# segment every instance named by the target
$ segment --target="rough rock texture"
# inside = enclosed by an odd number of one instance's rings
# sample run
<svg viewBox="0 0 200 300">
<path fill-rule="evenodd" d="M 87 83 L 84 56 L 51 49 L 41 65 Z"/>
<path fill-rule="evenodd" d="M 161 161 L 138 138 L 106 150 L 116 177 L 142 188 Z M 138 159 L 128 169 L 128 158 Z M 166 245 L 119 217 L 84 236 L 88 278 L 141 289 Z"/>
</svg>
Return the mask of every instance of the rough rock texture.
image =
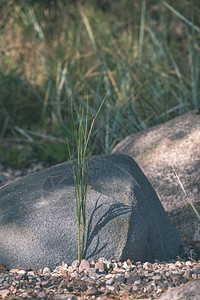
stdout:
<svg viewBox="0 0 200 300">
<path fill-rule="evenodd" d="M 199 300 L 200 298 L 200 280 L 194 280 L 175 288 L 170 289 L 162 295 L 159 299 L 160 300 L 170 300 L 168 299 L 175 300 Z"/>
<path fill-rule="evenodd" d="M 200 213 L 200 115 L 192 111 L 169 121 L 165 123 L 131 135 L 126 138 L 117 145 L 112 153 L 121 153 L 129 155 L 136 160 L 156 191 L 163 205 L 181 236 L 187 240 L 200 240 L 200 222 L 190 205 L 186 200 L 184 194 L 171 166 L 173 166 L 179 177 L 191 201 L 195 203 L 195 206 Z"/>
<path fill-rule="evenodd" d="M 88 184 L 94 188 L 88 191 L 87 208 L 87 231 L 86 246 L 84 257 L 89 260 L 104 257 L 108 259 L 125 260 L 129 258 L 135 261 L 151 261 L 156 258 L 162 260 L 169 259 L 177 255 L 182 245 L 180 238 L 170 220 L 150 183 L 132 158 L 124 155 L 109 155 L 91 158 Z M 12 183 L 0 188 L 0 263 L 9 268 L 17 267 L 32 268 L 40 268 L 46 266 L 53 268 L 64 261 L 70 263 L 77 258 L 77 221 L 75 203 L 73 177 L 70 162 L 61 164 L 22 178 Z"/>
</svg>

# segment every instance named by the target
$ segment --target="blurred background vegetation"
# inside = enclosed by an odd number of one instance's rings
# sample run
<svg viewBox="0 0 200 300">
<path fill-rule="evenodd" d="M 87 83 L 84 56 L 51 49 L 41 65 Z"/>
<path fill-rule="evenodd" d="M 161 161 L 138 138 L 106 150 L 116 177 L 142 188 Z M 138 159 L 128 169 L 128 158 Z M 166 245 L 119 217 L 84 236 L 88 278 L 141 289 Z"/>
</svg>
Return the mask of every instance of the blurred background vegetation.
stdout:
<svg viewBox="0 0 200 300">
<path fill-rule="evenodd" d="M 198 0 L 157 1 L 151 0 L 123 0 L 119 1 L 107 0 L 90 0 L 86 1 L 64 0 L 1 0 L 0 5 L 0 162 L 14 167 L 21 168 L 42 160 L 46 166 L 67 160 L 68 156 L 66 140 L 71 138 L 70 103 L 72 99 L 75 111 L 81 105 L 85 106 L 88 98 L 91 114 L 87 117 L 92 118 L 107 92 L 107 97 L 101 112 L 97 118 L 92 138 L 92 154 L 109 154 L 116 144 L 128 135 L 151 126 L 161 123 L 190 110 L 198 108 L 200 104 L 199 79 L 200 4 Z"/>
</svg>

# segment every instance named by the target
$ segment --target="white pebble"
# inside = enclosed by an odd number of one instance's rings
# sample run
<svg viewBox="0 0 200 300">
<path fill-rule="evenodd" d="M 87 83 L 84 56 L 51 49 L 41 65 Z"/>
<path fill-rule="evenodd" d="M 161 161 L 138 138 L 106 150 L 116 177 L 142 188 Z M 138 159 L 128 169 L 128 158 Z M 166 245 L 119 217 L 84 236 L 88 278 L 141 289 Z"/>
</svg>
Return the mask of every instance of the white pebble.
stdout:
<svg viewBox="0 0 200 300">
<path fill-rule="evenodd" d="M 26 271 L 24 270 L 19 270 L 17 273 L 17 274 L 22 276 L 26 274 Z"/>
</svg>

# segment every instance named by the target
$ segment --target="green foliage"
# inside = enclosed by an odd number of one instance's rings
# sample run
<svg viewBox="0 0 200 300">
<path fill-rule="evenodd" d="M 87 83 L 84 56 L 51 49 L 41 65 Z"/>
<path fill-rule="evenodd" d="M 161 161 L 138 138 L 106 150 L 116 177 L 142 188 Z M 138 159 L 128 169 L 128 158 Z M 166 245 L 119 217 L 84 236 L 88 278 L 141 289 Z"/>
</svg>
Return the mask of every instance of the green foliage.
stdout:
<svg viewBox="0 0 200 300">
<path fill-rule="evenodd" d="M 81 105 L 86 106 L 86 98 L 89 98 L 90 114 L 96 113 L 100 103 L 107 91 L 111 90 L 109 96 L 102 110 L 98 128 L 91 134 L 91 141 L 93 145 L 92 154 L 110 153 L 114 146 L 127 135 L 168 120 L 189 110 L 198 108 L 200 104 L 199 83 L 199 51 L 200 27 L 199 0 L 159 1 L 140 0 L 136 1 L 66 1 L 62 0 L 54 1 L 17 1 L 11 0 L 1 2 L 0 19 L 1 36 L 0 89 L 0 133 L 1 141 L 8 143 L 10 139 L 17 144 L 29 143 L 36 150 L 33 154 L 34 160 L 42 159 L 50 163 L 64 159 L 64 147 L 66 140 L 70 134 L 70 103 L 72 98 L 75 111 Z"/>
<path fill-rule="evenodd" d="M 43 143 L 41 147 L 37 149 L 38 153 L 38 160 L 40 157 L 41 161 L 42 161 L 48 165 L 49 164 L 51 165 L 65 161 L 68 157 L 67 158 L 66 144 L 62 144 L 57 142 L 54 142 L 50 143 Z"/>
<path fill-rule="evenodd" d="M 0 96 L 1 94 L 0 103 L 0 128 L 2 128 L 5 121 L 6 117 L 9 118 L 8 127 L 17 126 L 21 127 L 22 126 L 28 129 L 32 127 L 35 123 L 39 123 L 40 117 L 40 113 L 42 108 L 42 104 L 39 98 L 34 90 L 30 87 L 26 81 L 21 79 L 22 74 L 17 74 L 17 70 L 13 70 L 9 74 L 5 74 L 0 71 Z"/>
<path fill-rule="evenodd" d="M 34 158 L 33 151 L 28 143 L 24 143 L 22 146 L 16 145 L 13 146 L 12 144 L 8 145 L 7 143 L 1 143 L 0 148 L 0 162 L 4 163 L 4 164 L 10 166 L 8 167 L 19 168 L 28 167 L 31 163 L 36 162 L 36 159 Z"/>
</svg>

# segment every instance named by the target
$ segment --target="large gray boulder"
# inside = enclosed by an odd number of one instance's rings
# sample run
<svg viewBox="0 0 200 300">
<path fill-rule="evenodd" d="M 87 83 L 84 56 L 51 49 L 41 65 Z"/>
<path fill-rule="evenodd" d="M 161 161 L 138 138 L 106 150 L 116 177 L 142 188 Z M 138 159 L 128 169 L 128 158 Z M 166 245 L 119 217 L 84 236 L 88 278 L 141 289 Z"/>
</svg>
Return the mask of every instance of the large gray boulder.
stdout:
<svg viewBox="0 0 200 300">
<path fill-rule="evenodd" d="M 192 111 L 177 117 L 163 124 L 158 125 L 128 136 L 118 144 L 116 146 L 112 153 L 125 154 L 134 158 L 151 183 L 170 218 L 178 231 L 182 239 L 184 239 L 189 242 L 194 241 L 200 241 L 200 221 L 187 200 L 181 187 L 174 173 L 172 166 L 173 166 L 179 177 L 189 198 L 200 213 L 200 115 L 196 111 Z"/>
<path fill-rule="evenodd" d="M 155 259 L 164 260 L 175 257 L 179 252 L 182 246 L 182 242 L 151 185 L 139 167 L 131 157 L 124 155 L 106 155 L 108 156 L 92 157 L 90 161 L 88 184 L 94 188 L 88 190 L 87 209 L 87 229 L 86 248 L 84 254 L 85 259 L 96 259 L 103 257 L 110 259 L 123 260 L 130 259 L 136 261 L 151 261 Z M 70 161 L 49 168 L 22 178 L 0 189 L 0 263 L 9 268 L 17 267 L 30 268 L 40 268 L 46 266 L 53 268 L 64 261 L 70 263 L 77 258 L 77 223 L 73 176 Z"/>
</svg>

